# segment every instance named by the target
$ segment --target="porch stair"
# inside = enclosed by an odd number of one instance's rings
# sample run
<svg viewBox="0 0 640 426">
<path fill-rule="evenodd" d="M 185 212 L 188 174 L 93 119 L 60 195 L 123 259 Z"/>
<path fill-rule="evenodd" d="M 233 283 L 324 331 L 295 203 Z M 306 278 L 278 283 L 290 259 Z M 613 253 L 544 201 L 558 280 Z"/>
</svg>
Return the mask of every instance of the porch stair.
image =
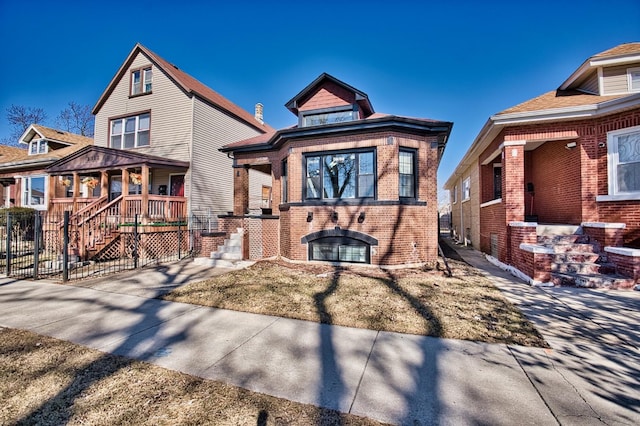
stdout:
<svg viewBox="0 0 640 426">
<path fill-rule="evenodd" d="M 626 289 L 634 288 L 634 279 L 617 274 L 615 264 L 609 262 L 606 254 L 601 249 L 598 243 L 590 240 L 589 236 L 582 234 L 579 228 L 572 233 L 564 232 L 557 234 L 547 229 L 537 236 L 538 245 L 545 248 L 547 253 L 551 256 L 552 260 L 549 266 L 550 282 L 557 286 L 569 286 L 593 288 Z"/>
<path fill-rule="evenodd" d="M 244 232 L 243 228 L 237 228 L 236 232 L 229 235 L 229 238 L 225 239 L 223 245 L 219 245 L 217 250 L 211 253 L 209 257 L 201 257 L 194 259 L 194 263 L 200 265 L 204 265 L 213 267 L 228 268 L 244 267 L 242 247 Z"/>
</svg>

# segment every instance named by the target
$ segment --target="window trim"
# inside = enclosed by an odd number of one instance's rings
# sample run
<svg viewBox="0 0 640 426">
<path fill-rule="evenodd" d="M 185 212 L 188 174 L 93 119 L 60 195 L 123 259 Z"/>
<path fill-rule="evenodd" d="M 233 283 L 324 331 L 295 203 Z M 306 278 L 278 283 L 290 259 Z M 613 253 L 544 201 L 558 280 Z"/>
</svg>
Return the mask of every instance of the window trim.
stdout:
<svg viewBox="0 0 640 426">
<path fill-rule="evenodd" d="M 462 192 L 461 197 L 463 202 L 466 201 L 470 200 L 471 196 L 470 177 L 470 176 L 462 180 Z M 466 193 L 465 186 L 467 187 L 468 193 L 467 195 Z"/>
<path fill-rule="evenodd" d="M 618 180 L 617 169 L 619 164 L 618 147 L 618 137 L 640 132 L 640 126 L 635 126 L 608 132 L 607 133 L 607 139 L 608 175 L 608 197 L 615 197 L 616 200 L 630 199 L 628 200 L 637 199 L 640 194 L 640 190 L 627 192 L 620 192 L 618 188 Z M 606 200 L 604 197 L 600 196 L 596 200 Z"/>
<path fill-rule="evenodd" d="M 377 200 L 377 183 L 378 179 L 377 170 L 377 157 L 375 147 L 341 150 L 307 152 L 302 155 L 302 201 L 333 201 L 356 200 Z M 326 156 L 340 154 L 354 154 L 358 155 L 363 153 L 371 153 L 373 157 L 372 161 L 373 169 L 373 195 L 368 197 L 363 197 L 359 196 L 359 156 L 355 164 L 357 172 L 354 179 L 355 187 L 354 191 L 355 196 L 351 198 L 325 198 L 323 191 L 320 196 L 316 198 L 307 196 L 307 159 L 311 157 L 320 157 L 320 189 L 324 190 L 324 162 L 321 160 Z"/>
<path fill-rule="evenodd" d="M 28 151 L 28 155 L 35 155 L 44 154 L 49 152 L 48 142 L 46 138 L 42 138 L 38 139 L 33 139 L 29 142 Z M 32 147 L 34 146 L 36 147 L 35 152 L 32 152 Z M 44 146 L 44 151 L 42 151 L 42 150 Z"/>
<path fill-rule="evenodd" d="M 416 149 L 409 148 L 405 148 L 401 147 L 398 154 L 398 195 L 399 199 L 418 199 L 418 160 L 417 162 L 418 153 Z M 402 196 L 400 189 L 400 155 L 403 153 L 408 153 L 412 155 L 412 163 L 413 171 L 412 175 L 413 187 L 413 195 L 409 196 Z"/>
<path fill-rule="evenodd" d="M 132 97 L 147 95 L 152 93 L 153 81 L 153 72 L 152 65 L 146 65 L 141 67 L 130 70 L 130 75 L 129 96 Z M 134 75 L 136 72 L 140 72 L 140 83 L 141 87 L 139 93 L 134 93 Z M 151 71 L 151 80 L 149 83 L 150 86 L 149 91 L 145 90 L 146 85 L 145 82 L 145 71 L 147 70 Z"/>
<path fill-rule="evenodd" d="M 148 110 L 137 113 L 108 118 L 108 147 L 116 149 L 125 150 L 147 147 L 151 146 L 151 131 L 152 123 L 151 110 Z M 129 148 L 124 148 L 124 140 L 126 120 L 132 118 L 136 118 L 136 129 L 135 133 L 134 146 Z M 139 126 L 140 117 L 144 115 L 149 115 L 148 137 L 149 143 L 146 145 L 138 145 L 139 135 L 140 131 Z M 116 147 L 112 145 L 113 129 L 113 121 L 122 121 L 122 130 L 120 143 L 120 147 Z"/>
<path fill-rule="evenodd" d="M 454 185 L 453 192 L 453 197 L 452 204 L 456 204 L 458 201 L 458 185 Z"/>
<path fill-rule="evenodd" d="M 281 163 L 281 190 L 282 198 L 281 203 L 287 203 L 288 201 L 288 157 L 283 159 Z"/>
<path fill-rule="evenodd" d="M 21 183 L 21 205 L 25 207 L 29 207 L 38 210 L 47 210 L 48 198 L 48 180 L 49 176 L 45 174 L 39 174 L 35 175 L 22 176 Z M 32 185 L 31 180 L 35 178 L 43 178 L 43 183 L 44 187 L 43 192 L 43 204 L 31 204 L 30 200 L 32 197 L 31 193 Z"/>
<path fill-rule="evenodd" d="M 502 198 L 502 179 L 502 174 L 503 170 L 502 163 L 494 163 L 493 166 L 493 173 L 492 177 L 493 189 L 493 200 L 500 199 Z M 496 169 L 500 169 L 500 190 L 499 194 L 497 191 L 496 182 Z"/>
<path fill-rule="evenodd" d="M 627 76 L 628 92 L 633 93 L 640 92 L 640 79 L 638 82 L 638 87 L 634 89 L 633 86 L 633 82 L 632 75 L 635 71 L 636 72 L 640 74 L 640 67 L 633 67 L 627 69 Z"/>
<path fill-rule="evenodd" d="M 325 108 L 316 109 L 310 110 L 300 111 L 298 116 L 299 120 L 298 123 L 298 127 L 313 127 L 330 125 L 335 124 L 340 124 L 355 121 L 359 119 L 359 110 L 357 104 L 352 104 L 348 105 Z M 345 112 L 348 111 L 352 111 L 352 120 L 348 120 L 341 122 L 335 122 L 323 124 L 307 125 L 306 122 L 307 117 L 318 115 L 336 113 Z"/>
</svg>

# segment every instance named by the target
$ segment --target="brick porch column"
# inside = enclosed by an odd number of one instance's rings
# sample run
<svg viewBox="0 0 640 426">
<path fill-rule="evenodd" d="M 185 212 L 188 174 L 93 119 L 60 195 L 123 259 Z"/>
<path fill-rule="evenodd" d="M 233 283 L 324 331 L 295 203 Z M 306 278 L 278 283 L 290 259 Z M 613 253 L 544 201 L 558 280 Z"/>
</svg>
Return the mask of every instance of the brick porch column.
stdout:
<svg viewBox="0 0 640 426">
<path fill-rule="evenodd" d="M 243 166 L 237 166 L 233 168 L 234 174 L 234 201 L 233 214 L 237 216 L 241 216 L 247 213 L 249 208 L 249 167 Z"/>
<path fill-rule="evenodd" d="M 524 157 L 524 149 L 525 141 L 507 141 L 502 144 L 503 149 L 502 158 L 503 167 L 502 182 L 502 201 L 505 211 L 505 227 L 507 231 L 507 241 L 506 247 L 511 247 L 511 234 L 509 224 L 512 222 L 521 222 L 524 220 L 525 208 L 524 204 L 525 200 Z M 506 263 L 512 264 L 513 260 L 513 254 L 510 249 L 506 254 Z"/>
<path fill-rule="evenodd" d="M 525 207 L 524 204 L 525 183 L 524 174 L 524 149 L 525 141 L 510 141 L 503 144 L 503 169 L 502 182 L 503 186 L 502 197 L 502 201 L 506 211 L 506 225 L 513 221 L 519 222 L 524 220 Z"/>
</svg>

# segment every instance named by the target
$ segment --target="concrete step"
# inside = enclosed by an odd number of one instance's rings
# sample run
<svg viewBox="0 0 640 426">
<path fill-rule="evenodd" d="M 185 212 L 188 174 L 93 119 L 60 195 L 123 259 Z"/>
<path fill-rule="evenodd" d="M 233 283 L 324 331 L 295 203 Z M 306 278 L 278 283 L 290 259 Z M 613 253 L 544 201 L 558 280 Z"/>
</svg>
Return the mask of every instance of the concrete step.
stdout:
<svg viewBox="0 0 640 426">
<path fill-rule="evenodd" d="M 224 268 L 235 268 L 236 266 L 234 262 L 228 260 L 208 258 L 204 257 L 198 257 L 194 259 L 194 264 L 204 266 Z"/>
<path fill-rule="evenodd" d="M 555 253 L 553 263 L 596 263 L 600 259 L 600 255 L 597 253 L 575 252 L 563 252 L 559 253 Z"/>
<path fill-rule="evenodd" d="M 224 241 L 224 245 L 228 247 L 240 247 L 242 244 L 242 239 L 225 239 Z"/>
<path fill-rule="evenodd" d="M 233 260 L 242 260 L 243 256 L 242 257 L 242 253 L 236 253 L 216 252 L 212 252 L 210 256 L 211 259 Z"/>
<path fill-rule="evenodd" d="M 614 274 L 591 274 L 569 273 L 561 273 L 555 272 L 551 274 L 551 282 L 558 286 L 570 286 L 592 288 L 625 289 L 632 289 L 635 283 L 634 279 Z"/>
<path fill-rule="evenodd" d="M 582 244 L 591 242 L 589 236 L 580 234 L 572 234 L 568 235 L 538 235 L 537 238 L 538 244 L 544 245 L 559 244 Z"/>
<path fill-rule="evenodd" d="M 221 245 L 222 246 L 218 246 L 218 252 L 235 253 L 241 253 L 242 251 L 242 246 L 238 245 L 239 246 L 235 246 Z"/>
</svg>

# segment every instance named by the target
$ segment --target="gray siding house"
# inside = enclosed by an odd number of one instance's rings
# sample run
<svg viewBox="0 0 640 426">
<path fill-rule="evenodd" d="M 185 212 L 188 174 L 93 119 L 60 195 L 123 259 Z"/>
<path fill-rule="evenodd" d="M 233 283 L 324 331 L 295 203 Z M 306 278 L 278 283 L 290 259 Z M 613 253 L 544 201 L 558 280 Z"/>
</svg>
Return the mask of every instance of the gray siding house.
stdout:
<svg viewBox="0 0 640 426">
<path fill-rule="evenodd" d="M 95 117 L 94 145 L 69 158 L 64 159 L 49 168 L 49 173 L 63 177 L 73 182 L 94 179 L 94 192 L 88 197 L 94 197 L 96 203 L 109 203 L 121 196 L 124 203 L 128 198 L 136 213 L 147 215 L 161 202 L 170 207 L 173 215 L 209 214 L 213 216 L 233 211 L 233 183 L 232 160 L 218 149 L 226 144 L 274 130 L 257 117 L 241 108 L 140 44 L 136 44 L 105 89 L 92 110 Z M 261 182 L 272 182 L 269 175 L 254 178 L 253 197 L 259 199 L 264 191 Z"/>
</svg>

